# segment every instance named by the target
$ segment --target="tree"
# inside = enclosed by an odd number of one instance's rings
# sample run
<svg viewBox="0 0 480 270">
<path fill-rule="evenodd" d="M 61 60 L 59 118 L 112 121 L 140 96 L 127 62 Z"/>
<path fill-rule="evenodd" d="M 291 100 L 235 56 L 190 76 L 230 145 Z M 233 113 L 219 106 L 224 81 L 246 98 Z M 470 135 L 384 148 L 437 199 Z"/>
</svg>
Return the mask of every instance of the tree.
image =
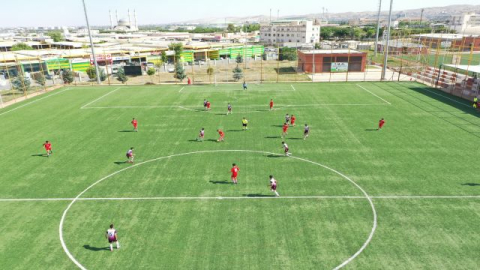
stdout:
<svg viewBox="0 0 480 270">
<path fill-rule="evenodd" d="M 281 61 L 285 60 L 289 61 L 293 61 L 297 60 L 297 49 L 295 48 L 281 47 L 280 50 L 279 60 Z"/>
<path fill-rule="evenodd" d="M 235 69 L 234 67 L 233 74 L 234 72 L 233 77 L 235 81 L 238 81 L 243 78 L 243 70 L 239 67 L 237 66 Z"/>
<path fill-rule="evenodd" d="M 117 80 L 121 82 L 122 82 L 122 84 L 126 83 L 128 81 L 128 77 L 125 74 L 125 72 L 123 68 L 119 68 L 116 75 L 117 76 Z"/>
<path fill-rule="evenodd" d="M 183 53 L 183 44 L 181 43 L 171 43 L 169 46 L 169 50 L 173 50 L 175 53 L 175 62 L 178 63 L 180 61 L 182 53 Z"/>
<path fill-rule="evenodd" d="M 213 67 L 208 67 L 207 69 L 207 73 L 209 76 L 209 80 L 211 84 L 211 76 L 214 75 L 215 71 Z"/>
<path fill-rule="evenodd" d="M 37 84 L 42 85 L 40 86 L 45 86 L 46 82 L 46 78 L 45 78 L 44 74 L 40 73 L 42 72 L 36 72 L 38 73 L 33 73 L 31 74 Z"/>
<path fill-rule="evenodd" d="M 321 44 L 319 43 L 315 43 L 314 48 L 317 49 L 321 49 Z"/>
<path fill-rule="evenodd" d="M 153 84 L 153 74 L 154 76 L 156 72 L 155 68 L 149 68 L 147 71 L 147 75 L 149 75 L 151 79 L 151 80 Z"/>
<path fill-rule="evenodd" d="M 50 31 L 46 33 L 46 35 L 51 37 L 54 41 L 55 42 L 63 41 L 64 40 L 62 32 L 58 31 Z"/>
<path fill-rule="evenodd" d="M 94 66 L 90 66 L 90 67 L 86 69 L 86 72 L 90 80 L 96 80 L 96 71 Z M 99 69 L 100 79 L 101 81 L 105 81 L 107 77 L 104 70 L 103 69 Z"/>
<path fill-rule="evenodd" d="M 19 75 L 11 80 L 12 87 L 17 90 L 19 91 L 23 91 L 24 92 L 28 90 L 31 84 L 31 82 L 29 78 L 19 74 Z"/>
<path fill-rule="evenodd" d="M 243 63 L 243 58 L 241 54 L 237 55 L 236 59 L 236 63 L 239 64 Z"/>
<path fill-rule="evenodd" d="M 226 30 L 228 31 L 226 32 L 233 33 L 234 33 L 236 29 L 234 25 L 235 24 L 229 23 Z"/>
<path fill-rule="evenodd" d="M 165 51 L 162 51 L 161 54 L 161 60 L 164 64 L 168 63 L 168 58 Z"/>
<path fill-rule="evenodd" d="M 207 74 L 211 76 L 212 75 L 213 75 L 215 71 L 213 67 L 208 67 L 207 70 Z"/>
<path fill-rule="evenodd" d="M 181 62 L 177 62 L 175 66 L 174 78 L 175 78 L 181 81 L 182 82 L 187 76 L 184 69 L 182 64 Z"/>
<path fill-rule="evenodd" d="M 14 44 L 11 48 L 11 51 L 28 50 L 33 50 L 33 47 L 32 47 L 25 43 L 16 43 L 18 44 Z"/>
<path fill-rule="evenodd" d="M 64 70 L 62 74 L 63 80 L 65 84 L 69 84 L 73 82 L 74 80 L 73 72 L 70 70 Z"/>
<path fill-rule="evenodd" d="M 156 71 L 155 68 L 149 68 L 147 71 L 147 75 L 151 76 L 155 75 Z"/>
</svg>

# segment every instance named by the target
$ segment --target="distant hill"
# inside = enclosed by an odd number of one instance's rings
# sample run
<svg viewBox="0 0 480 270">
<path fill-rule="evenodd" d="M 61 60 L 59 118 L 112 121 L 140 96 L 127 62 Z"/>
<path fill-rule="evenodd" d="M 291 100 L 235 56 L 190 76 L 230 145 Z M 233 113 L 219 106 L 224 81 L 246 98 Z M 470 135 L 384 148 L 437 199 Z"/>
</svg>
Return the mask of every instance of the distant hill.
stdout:
<svg viewBox="0 0 480 270">
<path fill-rule="evenodd" d="M 430 7 L 424 8 L 423 18 L 427 20 L 440 20 L 445 19 L 452 15 L 457 15 L 469 12 L 474 12 L 480 15 L 480 5 L 449 5 L 451 6 L 439 7 Z M 248 22 L 269 22 L 270 17 L 266 15 L 256 15 L 258 16 L 238 17 L 216 18 L 208 18 L 178 22 L 178 24 L 199 24 L 203 25 L 212 24 L 222 24 L 226 22 L 229 23 L 236 23 L 236 24 Z M 366 18 L 373 18 L 377 16 L 377 11 L 365 11 L 361 12 L 330 13 L 326 16 L 329 21 L 346 21 L 351 19 Z M 394 19 L 403 17 L 414 18 L 420 17 L 422 8 L 417 9 L 403 10 L 396 10 L 391 13 Z M 289 16 L 281 16 L 280 19 L 306 19 L 323 18 L 323 13 L 312 13 L 312 14 Z M 381 14 L 382 17 L 387 17 L 389 12 L 383 11 Z M 277 17 L 272 15 L 274 21 Z"/>
</svg>

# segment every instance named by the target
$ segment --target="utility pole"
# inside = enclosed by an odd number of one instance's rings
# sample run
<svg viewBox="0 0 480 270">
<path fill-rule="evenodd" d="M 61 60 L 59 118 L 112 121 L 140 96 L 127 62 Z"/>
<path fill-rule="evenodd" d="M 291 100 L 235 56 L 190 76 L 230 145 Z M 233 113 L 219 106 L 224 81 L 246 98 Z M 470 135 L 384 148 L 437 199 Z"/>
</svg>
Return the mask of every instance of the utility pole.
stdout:
<svg viewBox="0 0 480 270">
<path fill-rule="evenodd" d="M 421 12 L 420 23 L 420 27 L 421 25 L 423 20 L 423 16 L 424 10 L 422 7 Z"/>
<path fill-rule="evenodd" d="M 96 72 L 97 82 L 99 84 L 101 84 L 100 75 L 97 62 L 96 56 L 95 54 L 93 42 L 90 29 L 88 17 L 87 12 L 86 3 L 85 5 L 85 0 L 82 0 L 84 9 L 85 16 L 87 27 L 89 37 L 91 48 L 92 55 L 95 67 Z"/>
<path fill-rule="evenodd" d="M 377 27 L 376 31 L 375 46 L 374 56 L 376 57 L 377 55 L 378 42 L 380 26 L 380 20 L 381 8 L 382 0 L 379 0 L 379 5 L 377 19 Z"/>
<path fill-rule="evenodd" d="M 384 81 L 385 79 L 386 72 L 388 60 L 389 47 L 391 24 L 391 18 L 392 12 L 393 0 L 390 0 L 390 6 L 388 20 L 387 33 L 387 37 L 386 41 L 384 45 L 384 61 L 381 76 L 381 80 Z"/>
</svg>

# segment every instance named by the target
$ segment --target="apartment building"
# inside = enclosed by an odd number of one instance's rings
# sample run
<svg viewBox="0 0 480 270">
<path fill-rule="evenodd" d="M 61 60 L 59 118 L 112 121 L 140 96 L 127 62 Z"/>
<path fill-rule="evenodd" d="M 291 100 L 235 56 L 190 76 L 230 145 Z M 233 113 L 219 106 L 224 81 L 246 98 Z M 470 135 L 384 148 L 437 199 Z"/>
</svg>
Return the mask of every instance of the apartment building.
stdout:
<svg viewBox="0 0 480 270">
<path fill-rule="evenodd" d="M 287 43 L 310 44 L 314 44 L 320 42 L 320 25 L 318 22 L 302 20 L 283 20 L 281 21 L 275 21 L 265 25 L 262 25 L 260 29 L 260 41 L 265 44 L 282 44 Z"/>
</svg>

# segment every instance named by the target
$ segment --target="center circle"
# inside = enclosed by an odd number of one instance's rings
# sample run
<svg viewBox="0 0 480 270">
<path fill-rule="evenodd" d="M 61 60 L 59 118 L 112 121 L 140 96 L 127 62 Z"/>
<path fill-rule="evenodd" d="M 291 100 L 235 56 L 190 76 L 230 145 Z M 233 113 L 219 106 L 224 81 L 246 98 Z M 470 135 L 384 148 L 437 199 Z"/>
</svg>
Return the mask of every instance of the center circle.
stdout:
<svg viewBox="0 0 480 270">
<path fill-rule="evenodd" d="M 247 150 L 207 150 L 205 151 L 199 151 L 177 154 L 156 158 L 138 163 L 128 167 L 119 170 L 98 180 L 77 195 L 71 202 L 64 211 L 60 221 L 59 232 L 60 241 L 65 252 L 72 262 L 73 262 L 81 269 L 86 269 L 70 252 L 64 240 L 63 230 L 65 219 L 71 207 L 88 191 L 100 183 L 112 177 L 125 171 L 130 170 L 139 166 L 161 160 L 177 157 L 199 154 L 214 153 L 251 153 L 265 155 L 269 157 L 280 157 L 280 154 L 263 151 Z M 321 167 L 341 177 L 349 182 L 364 195 L 364 197 L 368 202 L 371 208 L 373 216 L 373 224 L 370 232 L 366 240 L 356 253 L 355 253 L 333 269 L 338 269 L 343 267 L 349 263 L 359 255 L 367 246 L 371 240 L 375 232 L 377 224 L 377 216 L 375 207 L 369 195 L 365 191 L 365 190 L 347 176 L 338 171 L 320 163 L 319 163 L 295 156 L 290 156 L 289 159 L 297 160 Z M 200 199 L 200 197 L 189 198 L 185 197 L 184 199 Z M 224 197 L 223 197 L 223 199 L 229 199 Z M 300 199 L 302 197 L 296 197 Z"/>
</svg>

